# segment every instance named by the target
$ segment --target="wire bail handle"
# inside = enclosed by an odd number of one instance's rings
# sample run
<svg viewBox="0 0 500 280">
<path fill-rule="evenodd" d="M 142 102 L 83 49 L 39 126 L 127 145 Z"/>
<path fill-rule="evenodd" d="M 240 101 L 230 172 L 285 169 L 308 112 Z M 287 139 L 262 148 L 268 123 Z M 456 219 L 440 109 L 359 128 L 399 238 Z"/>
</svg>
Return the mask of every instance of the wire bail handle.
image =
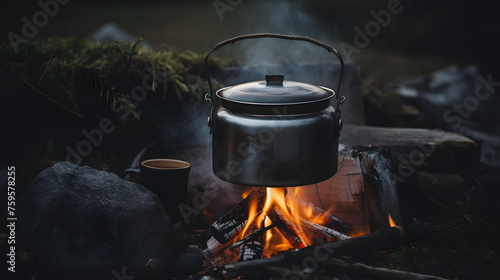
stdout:
<svg viewBox="0 0 500 280">
<path fill-rule="evenodd" d="M 336 110 L 336 116 L 339 126 L 339 132 L 342 128 L 342 124 L 340 106 L 346 100 L 345 96 L 340 96 L 339 93 L 344 71 L 344 62 L 341 54 L 337 50 L 330 46 L 317 40 L 304 36 L 287 35 L 274 33 L 258 33 L 254 34 L 249 34 L 237 36 L 220 42 L 213 46 L 211 50 L 206 55 L 204 63 L 207 80 L 209 87 L 210 93 L 205 95 L 205 99 L 210 105 L 211 111 L 208 120 L 208 125 L 210 128 L 210 134 L 212 133 L 213 125 L 214 106 L 212 101 L 214 96 L 212 80 L 208 68 L 208 60 L 210 55 L 216 50 L 226 45 L 234 43 L 241 40 L 264 38 L 274 38 L 288 40 L 305 41 L 326 49 L 330 53 L 334 53 L 337 57 L 340 63 L 340 74 L 336 94 L 337 103 Z"/>
</svg>

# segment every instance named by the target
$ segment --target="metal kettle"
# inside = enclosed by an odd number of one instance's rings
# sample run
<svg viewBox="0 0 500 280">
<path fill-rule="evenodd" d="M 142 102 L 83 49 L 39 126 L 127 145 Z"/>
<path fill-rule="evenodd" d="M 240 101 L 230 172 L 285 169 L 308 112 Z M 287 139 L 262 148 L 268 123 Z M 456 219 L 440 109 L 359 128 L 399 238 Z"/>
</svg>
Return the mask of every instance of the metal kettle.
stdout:
<svg viewBox="0 0 500 280">
<path fill-rule="evenodd" d="M 286 187 L 307 185 L 326 180 L 335 174 L 337 170 L 339 132 L 342 127 L 341 114 L 339 108 L 346 98 L 338 96 L 344 68 L 344 62 L 339 52 L 328 45 L 307 37 L 267 33 L 238 36 L 216 44 L 205 58 L 205 66 L 210 92 L 205 97 L 212 107 L 208 123 L 212 132 L 213 171 L 219 178 L 236 184 L 267 187 Z M 341 69 L 337 93 L 328 88 L 299 82 L 287 81 L 283 75 L 266 75 L 264 80 L 246 83 L 219 89 L 214 95 L 212 82 L 207 65 L 210 54 L 220 47 L 240 40 L 257 38 L 273 38 L 306 41 L 324 48 L 338 57 Z M 333 96 L 337 98 L 337 107 L 330 106 L 330 100 Z M 221 105 L 214 109 L 215 95 Z"/>
</svg>

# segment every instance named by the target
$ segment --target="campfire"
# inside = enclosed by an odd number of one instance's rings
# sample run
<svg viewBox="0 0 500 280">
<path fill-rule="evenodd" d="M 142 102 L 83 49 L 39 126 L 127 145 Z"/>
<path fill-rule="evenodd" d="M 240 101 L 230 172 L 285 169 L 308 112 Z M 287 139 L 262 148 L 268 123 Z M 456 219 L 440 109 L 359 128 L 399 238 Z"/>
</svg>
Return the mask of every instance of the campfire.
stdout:
<svg viewBox="0 0 500 280">
<path fill-rule="evenodd" d="M 345 263 L 344 256 L 360 256 L 377 251 L 385 250 L 432 235 L 434 229 L 425 225 L 397 226 L 388 212 L 392 212 L 396 220 L 400 220 L 397 200 L 381 201 L 379 194 L 392 198 L 394 193 L 392 184 L 388 184 L 388 189 L 377 189 L 369 178 L 363 185 L 365 174 L 371 173 L 368 157 L 360 166 L 360 160 L 351 155 L 339 153 L 339 138 L 343 125 L 340 109 L 346 98 L 339 93 L 344 72 L 344 63 L 340 53 L 328 45 L 307 37 L 267 33 L 238 36 L 216 44 L 206 56 L 205 65 L 210 93 L 205 96 L 211 109 L 208 119 L 212 141 L 213 173 L 222 180 L 235 184 L 254 187 L 238 204 L 212 224 L 209 228 L 211 235 L 203 252 L 211 268 L 207 273 L 221 273 L 227 278 L 260 279 L 264 276 L 285 278 L 292 275 L 305 279 L 312 275 L 338 272 L 330 270 L 339 268 L 370 276 L 383 274 L 382 279 L 399 277 L 400 273 L 362 266 L 358 263 Z M 339 63 L 337 90 L 285 79 L 284 75 L 269 73 L 262 75 L 265 79 L 231 86 L 214 91 L 208 67 L 208 58 L 212 52 L 224 46 L 243 40 L 269 38 L 308 42 L 320 47 L 337 56 Z M 383 160 L 381 170 L 386 175 L 388 169 Z M 368 232 L 381 227 L 382 231 Z"/>
<path fill-rule="evenodd" d="M 303 199 L 310 188 L 299 187 L 287 188 L 271 188 L 257 187 L 243 194 L 244 199 L 210 226 L 212 236 L 207 243 L 206 255 L 213 255 L 225 248 L 239 253 L 238 261 L 246 261 L 261 258 L 267 258 L 290 249 L 301 249 L 312 245 L 316 245 L 348 239 L 352 236 L 363 235 L 365 231 L 354 231 L 350 225 L 333 215 L 333 209 L 324 209 L 310 202 Z"/>
</svg>

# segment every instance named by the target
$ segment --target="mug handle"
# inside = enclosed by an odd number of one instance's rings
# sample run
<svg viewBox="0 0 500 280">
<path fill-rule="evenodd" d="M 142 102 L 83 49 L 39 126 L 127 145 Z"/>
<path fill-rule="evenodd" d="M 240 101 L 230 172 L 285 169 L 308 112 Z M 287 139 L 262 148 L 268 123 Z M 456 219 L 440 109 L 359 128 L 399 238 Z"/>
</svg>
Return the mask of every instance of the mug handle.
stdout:
<svg viewBox="0 0 500 280">
<path fill-rule="evenodd" d="M 130 175 L 133 174 L 137 174 L 135 175 L 140 176 L 140 169 L 138 168 L 127 168 L 122 172 L 122 176 L 121 177 L 126 180 L 129 180 Z"/>
</svg>

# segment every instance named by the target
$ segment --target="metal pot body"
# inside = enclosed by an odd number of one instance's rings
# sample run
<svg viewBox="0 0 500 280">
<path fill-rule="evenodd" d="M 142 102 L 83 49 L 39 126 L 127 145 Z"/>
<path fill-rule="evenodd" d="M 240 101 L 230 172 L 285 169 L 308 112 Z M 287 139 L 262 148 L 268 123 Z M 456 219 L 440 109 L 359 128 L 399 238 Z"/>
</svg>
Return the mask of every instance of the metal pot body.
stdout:
<svg viewBox="0 0 500 280">
<path fill-rule="evenodd" d="M 319 111 L 300 114 L 280 114 L 280 109 L 273 110 L 276 114 L 248 114 L 231 111 L 221 105 L 215 112 L 213 122 L 213 171 L 219 178 L 233 183 L 245 185 L 271 187 L 280 187 L 299 186 L 311 184 L 326 180 L 335 174 L 337 169 L 339 122 L 336 118 L 335 108 L 329 106 Z"/>
<path fill-rule="evenodd" d="M 338 137 L 342 126 L 340 106 L 346 99 L 338 95 L 344 70 L 343 58 L 337 50 L 321 42 L 307 37 L 268 33 L 237 36 L 216 44 L 205 57 L 205 67 L 210 93 L 204 97 L 211 104 L 211 112 L 207 123 L 211 127 L 213 154 L 213 171 L 219 178 L 237 184 L 266 187 L 286 187 L 313 184 L 328 179 L 336 173 L 338 158 Z M 284 81 L 284 75 L 265 75 L 265 81 L 251 82 L 221 89 L 214 94 L 213 84 L 208 69 L 208 58 L 215 50 L 238 41 L 258 38 L 272 38 L 308 42 L 320 47 L 336 55 L 340 63 L 340 73 L 336 92 L 330 89 L 300 82 Z M 330 101 L 335 95 L 337 100 L 336 108 L 330 106 Z M 217 107 L 213 104 L 220 102 L 221 106 Z"/>
</svg>

